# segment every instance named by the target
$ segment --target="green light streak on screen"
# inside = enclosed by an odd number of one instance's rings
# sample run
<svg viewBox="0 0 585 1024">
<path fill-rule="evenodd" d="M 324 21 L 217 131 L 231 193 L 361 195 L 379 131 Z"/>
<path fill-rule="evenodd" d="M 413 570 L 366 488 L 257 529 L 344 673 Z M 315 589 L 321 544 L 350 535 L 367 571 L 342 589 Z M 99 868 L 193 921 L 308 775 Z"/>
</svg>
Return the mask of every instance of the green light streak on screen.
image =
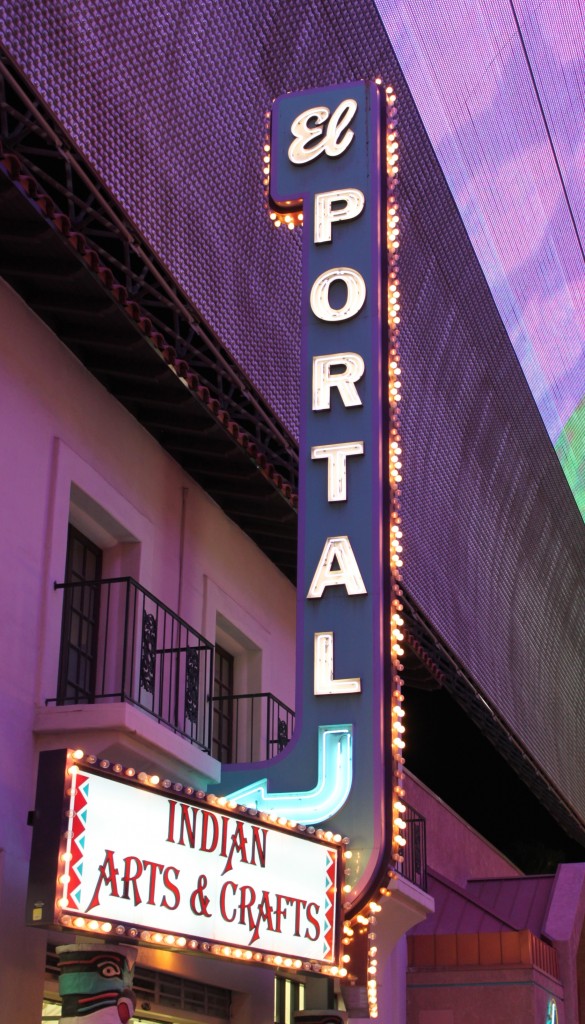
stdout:
<svg viewBox="0 0 585 1024">
<path fill-rule="evenodd" d="M 585 397 L 569 418 L 559 436 L 555 448 L 563 469 L 576 500 L 582 516 L 585 521 Z"/>
</svg>

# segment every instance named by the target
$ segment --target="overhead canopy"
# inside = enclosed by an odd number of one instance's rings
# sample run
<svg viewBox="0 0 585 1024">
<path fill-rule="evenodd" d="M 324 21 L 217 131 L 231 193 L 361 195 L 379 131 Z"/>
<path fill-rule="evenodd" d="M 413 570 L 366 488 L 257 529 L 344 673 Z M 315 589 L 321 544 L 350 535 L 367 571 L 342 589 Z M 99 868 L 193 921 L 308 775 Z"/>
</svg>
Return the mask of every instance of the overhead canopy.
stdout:
<svg viewBox="0 0 585 1024">
<path fill-rule="evenodd" d="M 265 116 L 274 95 L 327 82 L 379 75 L 393 82 L 400 112 L 404 581 L 414 606 L 456 664 L 451 686 L 462 685 L 500 736 L 517 740 L 522 771 L 538 775 L 552 803 L 563 806 L 581 836 L 585 827 L 585 526 L 372 0 L 275 1 L 268 18 L 265 4 L 252 2 L 244 7 L 204 0 L 191 11 L 180 2 L 34 5 L 12 0 L 0 10 L 0 30 L 11 53 L 188 299 L 208 322 L 222 352 L 240 365 L 259 395 L 251 418 L 245 382 L 237 385 L 248 423 L 255 416 L 265 425 L 272 409 L 278 414 L 279 456 L 274 455 L 277 491 L 285 479 L 293 487 L 286 436 L 298 428 L 301 235 L 275 231 L 264 207 L 262 168 Z M 270 488 L 252 535 L 274 558 L 286 530 L 294 532 L 285 490 L 275 509 Z M 236 520 L 256 483 L 239 485 L 232 508 Z M 94 231 L 92 209 L 79 210 L 79 231 Z M 206 446 L 203 433 L 198 448 L 203 473 Z M 18 133 L 9 141 L 22 150 L 26 139 Z"/>
</svg>

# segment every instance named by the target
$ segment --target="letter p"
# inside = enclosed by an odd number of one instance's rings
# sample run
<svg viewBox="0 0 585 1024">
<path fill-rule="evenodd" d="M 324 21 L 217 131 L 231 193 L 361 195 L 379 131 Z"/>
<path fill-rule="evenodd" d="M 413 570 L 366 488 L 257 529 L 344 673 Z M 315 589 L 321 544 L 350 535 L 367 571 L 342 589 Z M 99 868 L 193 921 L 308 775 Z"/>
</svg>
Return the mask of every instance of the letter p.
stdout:
<svg viewBox="0 0 585 1024">
<path fill-rule="evenodd" d="M 318 244 L 332 241 L 332 223 L 337 221 L 350 220 L 358 217 L 364 208 L 365 200 L 363 192 L 354 188 L 349 188 L 316 194 L 314 206 L 314 242 Z"/>
</svg>

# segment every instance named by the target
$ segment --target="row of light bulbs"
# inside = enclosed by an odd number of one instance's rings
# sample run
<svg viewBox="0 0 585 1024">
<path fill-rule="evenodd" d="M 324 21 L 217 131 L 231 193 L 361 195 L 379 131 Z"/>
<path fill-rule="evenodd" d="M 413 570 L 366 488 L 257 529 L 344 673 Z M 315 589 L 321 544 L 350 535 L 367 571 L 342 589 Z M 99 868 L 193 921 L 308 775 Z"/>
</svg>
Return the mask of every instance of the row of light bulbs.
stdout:
<svg viewBox="0 0 585 1024">
<path fill-rule="evenodd" d="M 225 809 L 237 812 L 280 827 L 292 831 L 308 835 L 320 840 L 340 846 L 348 846 L 349 838 L 328 830 L 305 825 L 278 815 L 242 805 L 225 797 L 207 793 L 191 786 L 167 778 L 161 779 L 159 775 L 137 770 L 92 754 L 86 754 L 81 748 L 71 752 L 71 763 L 67 770 L 71 776 L 79 771 L 79 763 L 129 779 L 133 779 L 138 783 L 189 797 L 193 797 L 219 810 Z"/>
<path fill-rule="evenodd" d="M 402 849 L 406 841 L 403 834 L 406 824 L 402 816 L 405 812 L 403 778 L 405 731 L 401 672 L 404 640 L 400 581 L 402 565 L 402 537 L 400 507 L 402 472 L 399 406 L 401 398 L 401 374 L 398 340 L 400 320 L 400 297 L 398 271 L 399 229 L 399 215 L 395 192 L 398 169 L 398 146 L 395 115 L 396 96 L 392 87 L 386 87 L 387 118 L 386 143 L 387 207 L 386 225 L 387 260 L 388 264 L 387 303 L 389 356 L 388 365 L 388 398 L 390 407 L 389 474 L 391 493 L 389 535 L 389 552 L 392 581 L 392 590 L 390 616 L 390 640 L 393 683 L 391 706 L 391 743 L 393 762 L 392 845 L 393 862 L 402 860 Z M 369 1017 L 376 1020 L 379 1014 L 377 977 L 378 967 L 376 939 L 376 922 L 383 905 L 371 899 L 366 913 L 356 916 L 354 923 L 367 937 L 366 985 Z M 385 901 L 391 894 L 385 882 L 379 888 L 379 899 Z M 395 876 L 393 870 L 388 869 L 388 880 Z M 376 79 L 376 84 L 381 85 L 381 79 Z"/>
<path fill-rule="evenodd" d="M 265 141 L 263 149 L 263 156 L 262 179 L 265 207 L 270 209 L 269 216 L 272 223 L 276 228 L 284 228 L 292 231 L 297 227 L 301 227 L 304 219 L 303 211 L 299 209 L 275 210 L 270 207 L 269 196 L 271 153 L 270 134 L 271 118 L 270 111 L 265 114 Z"/>
<path fill-rule="evenodd" d="M 391 86 L 385 89 L 387 112 L 386 149 L 387 200 L 386 235 L 388 271 L 387 294 L 387 307 L 389 342 L 388 388 L 391 419 L 389 450 L 389 475 L 391 491 L 390 538 L 389 544 L 392 587 L 390 628 L 391 638 L 391 657 L 394 682 L 391 709 L 391 740 L 393 761 L 392 846 L 393 862 L 402 862 L 406 828 L 403 777 L 405 734 L 401 671 L 404 639 L 401 596 L 402 540 L 400 509 L 402 474 L 399 404 L 401 399 L 401 372 L 398 345 L 400 318 L 400 297 L 398 271 L 399 217 L 395 191 L 398 168 L 398 144 L 395 116 L 396 94 Z M 367 989 L 369 1016 L 375 1020 L 378 1016 L 377 981 L 377 948 L 374 944 L 376 917 L 383 907 L 372 900 L 368 907 L 368 916 L 361 914 L 345 925 L 342 942 L 346 950 L 342 956 L 342 964 L 350 963 L 349 947 L 355 933 L 353 928 L 367 929 L 368 942 Z M 303 213 L 291 210 L 285 213 L 271 210 L 269 216 L 276 228 L 285 227 L 291 230 L 302 225 Z M 267 113 L 263 165 L 263 183 L 267 207 L 270 170 L 269 115 Z M 384 884 L 380 889 L 380 899 L 390 897 L 390 891 Z M 344 885 L 344 892 L 350 891 L 352 886 Z M 380 87 L 383 81 L 378 77 L 375 82 Z M 395 877 L 390 868 L 388 878 Z"/>
<path fill-rule="evenodd" d="M 284 956 L 264 953 L 247 949 L 192 939 L 185 936 L 131 927 L 109 921 L 62 913 L 59 917 L 59 923 L 63 926 L 85 931 L 95 935 L 104 935 L 111 934 L 119 938 L 125 938 L 161 947 L 181 949 L 200 952 L 235 960 L 251 961 L 289 970 L 315 973 L 343 979 L 348 973 L 346 966 L 324 965 Z M 342 958 L 342 962 L 350 960 L 347 956 Z"/>
</svg>

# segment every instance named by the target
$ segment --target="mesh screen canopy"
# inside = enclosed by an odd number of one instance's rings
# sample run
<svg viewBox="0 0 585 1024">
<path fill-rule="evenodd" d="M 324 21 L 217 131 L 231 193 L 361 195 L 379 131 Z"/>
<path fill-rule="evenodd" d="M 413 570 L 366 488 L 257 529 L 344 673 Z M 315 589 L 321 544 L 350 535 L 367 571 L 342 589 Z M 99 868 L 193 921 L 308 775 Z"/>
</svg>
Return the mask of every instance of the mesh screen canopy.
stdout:
<svg viewBox="0 0 585 1024">
<path fill-rule="evenodd" d="M 497 0 L 488 4 L 469 0 L 448 6 L 437 0 L 375 0 L 378 7 L 493 294 L 504 323 L 579 506 L 585 519 L 585 210 L 583 122 L 585 118 L 585 96 L 583 92 L 585 13 L 578 4 L 535 4 L 530 0 Z"/>
<path fill-rule="evenodd" d="M 6 0 L 0 10 L 0 29 L 4 43 L 103 180 L 289 430 L 298 431 L 301 232 L 274 231 L 264 206 L 262 171 L 265 115 L 274 97 L 286 91 L 377 75 L 397 88 L 401 139 L 400 161 L 404 483 L 402 499 L 405 540 L 404 580 L 412 596 L 549 778 L 585 821 L 585 746 L 583 742 L 585 638 L 584 525 L 373 2 L 366 0 L 250 0 L 242 5 L 216 0 L 112 3 L 108 0 Z"/>
</svg>

